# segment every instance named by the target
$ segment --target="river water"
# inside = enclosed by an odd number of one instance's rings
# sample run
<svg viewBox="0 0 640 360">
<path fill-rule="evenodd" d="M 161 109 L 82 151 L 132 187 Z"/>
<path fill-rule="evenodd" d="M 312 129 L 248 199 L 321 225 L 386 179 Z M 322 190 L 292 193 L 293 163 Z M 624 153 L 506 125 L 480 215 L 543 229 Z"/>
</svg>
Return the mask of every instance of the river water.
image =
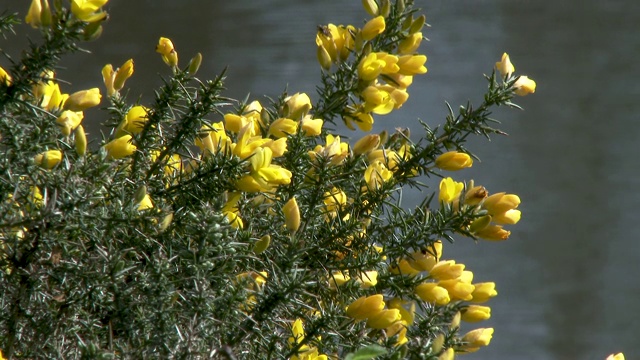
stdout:
<svg viewBox="0 0 640 360">
<path fill-rule="evenodd" d="M 537 94 L 518 100 L 526 111 L 500 109 L 495 114 L 510 136 L 471 140 L 470 148 L 483 159 L 471 169 L 452 175 L 459 180 L 472 178 L 493 192 L 506 191 L 521 195 L 523 218 L 506 243 L 490 243 L 459 239 L 455 245 L 445 246 L 445 257 L 464 263 L 476 274 L 476 281 L 497 281 L 499 296 L 491 301 L 492 318 L 480 326 L 493 326 L 496 330 L 491 345 L 465 359 L 604 359 L 609 353 L 624 351 L 630 360 L 640 355 L 640 244 L 640 191 L 640 121 L 636 105 L 640 95 L 638 55 L 640 48 L 640 3 L 632 0 L 606 1 L 585 0 L 543 1 L 513 0 L 419 0 L 432 27 L 424 32 L 430 41 L 421 48 L 428 56 L 428 74 L 413 81 L 409 102 L 397 114 L 377 119 L 375 130 L 411 127 L 415 138 L 419 135 L 418 118 L 434 125 L 444 120 L 446 99 L 454 105 L 481 99 L 485 85 L 482 74 L 489 72 L 504 50 L 510 54 L 518 72 L 537 80 Z M 199 76 L 209 79 L 229 64 L 227 86 L 230 97 L 262 99 L 262 95 L 276 96 L 287 86 L 290 93 L 302 91 L 312 94 L 319 76 L 314 43 L 316 24 L 358 24 L 365 17 L 359 1 L 330 0 L 138 1 L 111 0 L 108 9 L 111 17 L 100 40 L 87 46 L 96 56 L 69 56 L 59 74 L 78 90 L 101 82 L 100 69 L 107 61 L 117 66 L 129 58 L 136 59 L 136 73 L 127 85 L 144 99 L 152 99 L 151 87 L 160 84 L 158 73 L 167 74 L 167 69 L 153 50 L 159 36 L 171 37 L 184 63 L 199 50 L 205 58 Z M 21 46 L 16 43 L 3 41 L 4 48 L 11 53 Z M 91 128 L 91 112 L 84 120 Z"/>
</svg>

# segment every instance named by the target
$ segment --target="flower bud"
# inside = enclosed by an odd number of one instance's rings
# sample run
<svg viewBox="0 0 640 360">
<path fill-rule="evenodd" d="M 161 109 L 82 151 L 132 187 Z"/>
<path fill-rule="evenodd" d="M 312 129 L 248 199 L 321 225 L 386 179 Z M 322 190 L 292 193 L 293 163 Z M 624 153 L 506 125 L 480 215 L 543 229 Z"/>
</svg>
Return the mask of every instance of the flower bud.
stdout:
<svg viewBox="0 0 640 360">
<path fill-rule="evenodd" d="M 380 1 L 379 14 L 380 15 L 384 17 L 388 17 L 390 13 L 390 7 L 391 5 L 390 0 L 378 0 Z"/>
<path fill-rule="evenodd" d="M 464 200 L 464 204 L 471 206 L 475 206 L 477 205 L 488 196 L 488 191 L 482 186 L 473 186 L 465 193 Z"/>
<path fill-rule="evenodd" d="M 42 5 L 42 9 L 40 17 L 42 25 L 42 26 L 47 27 L 51 25 L 52 21 L 52 15 L 50 7 L 48 0 L 41 0 Z"/>
<path fill-rule="evenodd" d="M 259 254 L 263 253 L 269 246 L 271 241 L 271 239 L 270 235 L 266 235 L 262 237 L 254 244 L 253 248 L 253 252 L 258 255 Z"/>
<path fill-rule="evenodd" d="M 161 222 L 159 227 L 159 231 L 162 232 L 166 230 L 170 225 L 172 223 L 173 217 L 173 213 L 170 213 L 166 215 Z"/>
<path fill-rule="evenodd" d="M 426 55 L 410 55 L 403 55 L 398 58 L 397 66 L 399 67 L 398 73 L 402 75 L 410 76 L 419 74 L 423 74 L 427 72 L 427 68 L 423 65 L 426 63 L 427 59 Z"/>
<path fill-rule="evenodd" d="M 441 203 L 452 203 L 458 199 L 464 187 L 464 183 L 454 181 L 450 176 L 441 180 L 439 187 L 439 194 L 438 198 Z"/>
<path fill-rule="evenodd" d="M 507 53 L 503 53 L 501 60 L 502 61 L 496 62 L 496 67 L 503 77 L 508 77 L 515 71 L 515 67 L 514 66 L 511 62 L 508 54 Z"/>
<path fill-rule="evenodd" d="M 475 288 L 472 294 L 473 297 L 471 301 L 475 303 L 483 303 L 487 301 L 491 298 L 496 296 L 498 294 L 495 288 L 495 282 L 486 282 L 484 283 L 480 283 L 474 284 Z"/>
<path fill-rule="evenodd" d="M 62 152 L 59 150 L 49 150 L 34 156 L 34 162 L 38 165 L 45 169 L 52 169 L 61 162 L 62 158 Z"/>
<path fill-rule="evenodd" d="M 435 166 L 443 170 L 451 171 L 455 171 L 470 167 L 472 166 L 473 162 L 472 158 L 468 154 L 455 151 L 450 151 L 439 155 L 435 162 Z"/>
<path fill-rule="evenodd" d="M 317 136 L 321 134 L 324 121 L 321 119 L 313 119 L 311 115 L 307 115 L 300 121 L 300 127 L 303 133 L 307 136 Z"/>
<path fill-rule="evenodd" d="M 282 138 L 296 133 L 298 128 L 298 122 L 287 118 L 281 118 L 276 120 L 270 125 L 269 129 L 269 133 L 277 138 Z"/>
<path fill-rule="evenodd" d="M 373 16 L 377 16 L 379 11 L 378 6 L 375 0 L 362 0 L 362 4 L 365 10 L 369 15 Z"/>
<path fill-rule="evenodd" d="M 300 213 L 298 205 L 295 197 L 293 197 L 287 201 L 283 207 L 283 211 L 285 220 L 285 226 L 290 232 L 295 233 L 299 229 L 301 220 L 300 217 Z"/>
<path fill-rule="evenodd" d="M 413 54 L 419 47 L 423 38 L 422 32 L 417 32 L 410 35 L 403 39 L 399 42 L 398 47 L 399 54 Z"/>
<path fill-rule="evenodd" d="M 433 354 L 434 353 L 438 353 L 441 351 L 445 341 L 444 334 L 440 333 L 436 337 L 432 342 L 431 349 Z"/>
<path fill-rule="evenodd" d="M 477 305 L 470 305 L 461 312 L 462 316 L 461 318 L 463 321 L 473 323 L 489 319 L 491 316 L 491 311 L 490 307 Z"/>
<path fill-rule="evenodd" d="M 488 215 L 486 215 L 479 218 L 478 218 L 471 223 L 469 227 L 469 232 L 473 234 L 478 232 L 486 228 L 490 224 L 492 220 L 492 216 Z"/>
<path fill-rule="evenodd" d="M 536 86 L 536 82 L 534 80 L 530 79 L 526 76 L 520 76 L 513 85 L 514 90 L 515 94 L 521 96 L 525 96 L 529 94 L 535 93 Z"/>
<path fill-rule="evenodd" d="M 453 360 L 455 357 L 455 351 L 453 348 L 449 348 L 446 350 L 441 354 L 439 356 L 437 360 Z"/>
<path fill-rule="evenodd" d="M 107 90 L 107 95 L 110 96 L 114 94 L 115 92 L 114 85 L 115 75 L 115 71 L 113 70 L 113 66 L 110 64 L 106 64 L 102 69 L 101 73 L 103 77 L 103 81 Z"/>
<path fill-rule="evenodd" d="M 492 338 L 494 330 L 493 328 L 480 328 L 469 332 L 463 336 L 462 341 L 465 342 L 464 348 L 468 350 L 472 349 L 476 350 L 480 347 L 488 346 Z"/>
<path fill-rule="evenodd" d="M 518 223 L 521 217 L 521 212 L 518 210 L 513 209 L 505 212 L 506 213 L 497 214 L 493 216 L 493 221 L 498 224 L 514 224 Z"/>
<path fill-rule="evenodd" d="M 461 300 L 468 301 L 472 299 L 472 293 L 475 288 L 475 286 L 462 281 L 459 279 L 451 279 L 449 280 L 443 280 L 438 283 L 438 285 L 446 289 L 448 293 L 452 300 Z"/>
<path fill-rule="evenodd" d="M 105 147 L 109 158 L 118 159 L 126 157 L 132 155 L 136 151 L 137 147 L 131 143 L 132 137 L 131 135 L 125 135 L 115 139 L 106 144 Z"/>
<path fill-rule="evenodd" d="M 445 261 L 441 261 L 435 264 L 429 272 L 429 277 L 439 280 L 447 280 L 459 278 L 461 276 L 465 266 L 464 264 L 456 264 L 454 260 L 447 260 Z"/>
<path fill-rule="evenodd" d="M 62 135 L 69 136 L 71 132 L 77 128 L 80 124 L 83 118 L 83 114 L 81 111 L 75 112 L 76 111 L 65 110 L 61 114 L 56 120 L 56 124 L 61 128 Z"/>
<path fill-rule="evenodd" d="M 97 22 L 91 22 L 86 25 L 83 29 L 82 33 L 84 41 L 93 41 L 99 38 L 103 32 L 103 28 L 100 21 L 95 21 Z M 106 16 L 106 13 L 101 13 L 105 16 Z"/>
<path fill-rule="evenodd" d="M 38 28 L 42 25 L 41 21 L 42 5 L 40 0 L 32 0 L 27 14 L 25 18 L 25 22 L 30 25 L 34 28 Z"/>
<path fill-rule="evenodd" d="M 384 32 L 386 24 L 385 25 L 385 20 L 383 16 L 377 16 L 366 23 L 363 27 L 361 31 L 362 39 L 366 41 L 370 41 L 378 35 Z"/>
<path fill-rule="evenodd" d="M 301 120 L 309 111 L 312 107 L 311 101 L 309 97 L 306 93 L 297 93 L 284 99 L 285 103 L 283 109 L 283 117 L 290 119 L 297 120 Z"/>
<path fill-rule="evenodd" d="M 366 297 L 362 297 L 358 299 L 352 303 L 347 307 L 346 314 L 350 317 L 356 320 L 361 320 L 366 319 L 381 312 L 385 305 L 382 294 L 376 294 Z"/>
<path fill-rule="evenodd" d="M 322 45 L 318 45 L 317 50 L 317 58 L 319 63 L 324 70 L 328 71 L 331 69 L 332 61 L 331 57 L 329 53 L 326 48 Z"/>
<path fill-rule="evenodd" d="M 75 134 L 75 146 L 76 152 L 79 156 L 83 156 L 86 152 L 87 146 L 87 140 L 86 135 L 84 129 L 80 124 L 76 129 Z"/>
<path fill-rule="evenodd" d="M 483 208 L 487 210 L 488 213 L 492 215 L 497 214 L 502 214 L 510 210 L 517 208 L 521 202 L 519 197 L 514 194 L 506 194 L 505 192 L 501 192 L 492 195 L 486 198 L 482 205 Z"/>
<path fill-rule="evenodd" d="M 493 241 L 500 241 L 507 240 L 510 235 L 510 231 L 504 230 L 501 225 L 490 225 L 481 230 L 477 231 L 474 235 L 483 239 Z"/>
<path fill-rule="evenodd" d="M 196 74 L 200 67 L 202 62 L 202 54 L 198 52 L 190 61 L 189 63 L 188 70 L 189 74 L 193 76 L 194 75 Z"/>
<path fill-rule="evenodd" d="M 175 49 L 171 40 L 165 37 L 161 37 L 157 46 L 156 47 L 156 52 L 162 55 L 163 61 L 168 65 L 174 67 L 178 65 L 178 55 Z"/>
<path fill-rule="evenodd" d="M 115 91 L 121 90 L 124 86 L 126 80 L 131 77 L 134 71 L 134 64 L 132 59 L 129 59 L 116 71 L 113 83 L 113 87 Z"/>
<path fill-rule="evenodd" d="M 410 27 L 408 32 L 412 34 L 421 31 L 426 21 L 426 16 L 423 14 L 412 22 Z"/>
<path fill-rule="evenodd" d="M 145 185 L 141 185 L 136 191 L 134 194 L 134 201 L 135 203 L 139 203 L 144 199 L 147 194 L 147 189 Z"/>
<path fill-rule="evenodd" d="M 363 137 L 356 142 L 353 147 L 353 152 L 355 156 L 361 155 L 362 154 L 366 154 L 375 149 L 380 145 L 380 136 L 377 134 L 368 134 Z"/>
<path fill-rule="evenodd" d="M 100 104 L 101 96 L 100 92 L 98 88 L 91 88 L 93 89 L 79 91 L 72 94 L 67 99 L 64 104 L 64 109 L 74 111 L 83 111 L 91 107 L 96 106 Z"/>
<path fill-rule="evenodd" d="M 423 283 L 417 286 L 414 291 L 423 301 L 431 303 L 435 303 L 436 305 L 443 306 L 447 304 L 451 301 L 448 291 L 444 288 L 435 283 L 427 282 L 429 283 Z"/>
</svg>

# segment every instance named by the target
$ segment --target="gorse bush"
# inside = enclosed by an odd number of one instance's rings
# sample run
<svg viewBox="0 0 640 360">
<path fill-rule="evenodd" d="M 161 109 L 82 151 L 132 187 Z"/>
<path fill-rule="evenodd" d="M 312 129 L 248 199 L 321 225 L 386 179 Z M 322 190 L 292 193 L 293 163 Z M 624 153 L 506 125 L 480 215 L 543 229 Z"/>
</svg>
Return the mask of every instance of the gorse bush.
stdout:
<svg viewBox="0 0 640 360">
<path fill-rule="evenodd" d="M 371 135 L 372 125 L 407 102 L 411 83 L 426 72 L 426 56 L 419 53 L 426 18 L 407 0 L 363 0 L 369 19 L 362 25 L 320 25 L 315 41 L 320 77 L 316 102 L 305 93 L 285 94 L 268 101 L 240 101 L 224 97 L 224 72 L 209 81 L 197 77 L 201 54 L 183 62 L 170 39 L 161 37 L 155 49 L 169 68 L 152 104 L 129 101 L 125 83 L 134 73 L 134 60 L 102 68 L 103 83 L 89 90 L 73 89 L 56 78 L 55 70 L 62 55 L 80 50 L 82 42 L 100 37 L 106 0 L 33 0 L 24 20 L 42 34 L 42 41 L 32 44 L 19 60 L 8 59 L 0 74 L 0 347 L 7 358 L 284 358 L 288 359 L 369 358 L 453 359 L 456 353 L 472 352 L 489 344 L 494 329 L 475 326 L 492 312 L 484 303 L 497 294 L 494 282 L 477 281 L 465 266 L 442 256 L 448 244 L 461 237 L 499 241 L 509 238 L 509 227 L 520 220 L 518 195 L 489 191 L 472 181 L 458 182 L 446 174 L 472 166 L 474 158 L 464 144 L 470 135 L 502 134 L 490 112 L 497 106 L 516 107 L 513 97 L 535 92 L 535 82 L 517 74 L 506 53 L 486 78 L 488 86 L 481 104 L 450 108 L 444 123 L 435 127 L 420 122 L 421 140 L 412 143 L 408 128 Z M 104 124 L 111 132 L 104 138 L 87 138 L 82 123 L 84 109 L 101 105 L 108 117 Z M 399 207 L 402 187 L 421 188 L 424 199 L 415 209 Z M 8 39 L 22 15 L 1 15 L 0 30 Z M 349 143 L 337 130 L 340 122 L 368 133 Z M 421 182 L 427 176 L 443 177 L 435 191 Z"/>
</svg>

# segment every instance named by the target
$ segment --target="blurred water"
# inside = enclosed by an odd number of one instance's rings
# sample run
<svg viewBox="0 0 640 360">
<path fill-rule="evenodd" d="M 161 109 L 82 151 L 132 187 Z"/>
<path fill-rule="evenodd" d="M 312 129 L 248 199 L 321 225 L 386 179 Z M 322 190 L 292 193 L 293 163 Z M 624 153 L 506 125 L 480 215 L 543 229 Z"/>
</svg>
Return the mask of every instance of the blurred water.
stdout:
<svg viewBox="0 0 640 360">
<path fill-rule="evenodd" d="M 424 33 L 431 41 L 421 48 L 429 57 L 427 75 L 416 79 L 410 90 L 411 97 L 400 113 L 377 119 L 374 131 L 411 126 L 414 136 L 419 135 L 418 117 L 434 125 L 444 119 L 446 99 L 454 105 L 480 100 L 485 84 L 482 74 L 489 72 L 504 50 L 509 52 L 518 72 L 529 75 L 538 82 L 537 94 L 521 99 L 526 112 L 498 110 L 495 117 L 505 120 L 503 127 L 511 136 L 493 138 L 491 144 L 477 138 L 470 147 L 484 160 L 470 170 L 452 175 L 459 180 L 473 178 L 493 192 L 506 191 L 521 195 L 523 219 L 513 230 L 511 239 L 503 243 L 473 243 L 465 238 L 445 248 L 445 255 L 466 264 L 476 275 L 476 281 L 497 281 L 500 295 L 491 301 L 492 319 L 478 326 L 493 326 L 496 330 L 491 345 L 466 359 L 604 359 L 608 353 L 624 351 L 629 359 L 640 353 L 640 316 L 637 309 L 640 304 L 640 247 L 636 239 L 640 226 L 638 219 L 640 158 L 637 144 L 640 134 L 636 105 L 640 92 L 637 55 L 639 48 L 640 3 L 630 0 L 609 1 L 441 0 L 419 2 L 426 10 L 432 28 Z M 76 55 L 64 59 L 68 69 L 60 69 L 59 76 L 72 82 L 73 91 L 101 83 L 100 69 L 107 61 L 117 66 L 132 56 L 137 63 L 135 76 L 127 82 L 132 94 L 141 94 L 143 102 L 152 100 L 152 86 L 161 84 L 158 75 L 169 72 L 153 49 L 160 35 L 172 38 L 184 63 L 199 50 L 205 56 L 200 76 L 209 79 L 228 65 L 228 96 L 242 98 L 250 92 L 253 99 L 279 95 L 287 86 L 290 93 L 304 91 L 314 95 L 319 73 L 315 58 L 314 36 L 318 23 L 359 24 L 364 15 L 359 1 L 265 0 L 206 1 L 202 0 L 128 2 L 112 0 L 108 8 L 111 17 L 100 40 L 85 47 L 96 56 Z M 14 39 L 2 43 L 3 49 L 16 56 L 21 45 Z M 95 124 L 99 120 L 90 111 L 84 121 Z M 25 12 L 28 3 L 6 5 Z"/>
</svg>

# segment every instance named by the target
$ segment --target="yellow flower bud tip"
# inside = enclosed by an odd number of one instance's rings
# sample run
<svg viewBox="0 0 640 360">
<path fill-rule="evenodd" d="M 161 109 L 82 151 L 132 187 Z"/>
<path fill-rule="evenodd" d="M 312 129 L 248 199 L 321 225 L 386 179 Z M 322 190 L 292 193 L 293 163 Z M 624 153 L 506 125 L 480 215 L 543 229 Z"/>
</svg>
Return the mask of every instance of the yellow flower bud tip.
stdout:
<svg viewBox="0 0 640 360">
<path fill-rule="evenodd" d="M 431 303 L 435 303 L 436 305 L 443 306 L 447 304 L 451 301 L 448 291 L 444 288 L 435 283 L 422 283 L 416 287 L 414 291 L 423 301 Z"/>
<path fill-rule="evenodd" d="M 137 208 L 138 211 L 141 211 L 153 208 L 154 206 L 150 196 L 147 194 L 145 194 L 141 201 L 138 203 Z"/>
<path fill-rule="evenodd" d="M 536 87 L 536 83 L 534 80 L 530 79 L 526 76 L 520 76 L 513 85 L 513 87 L 515 94 L 521 96 L 525 96 L 529 94 L 535 93 Z"/>
<path fill-rule="evenodd" d="M 300 213 L 298 205 L 295 197 L 293 197 L 287 201 L 283 207 L 283 211 L 285 220 L 285 226 L 290 232 L 295 233 L 299 229 L 301 220 L 300 219 Z"/>
<path fill-rule="evenodd" d="M 49 150 L 34 156 L 34 162 L 38 165 L 45 169 L 52 169 L 62 161 L 62 152 L 59 150 Z"/>
<path fill-rule="evenodd" d="M 78 112 L 79 111 L 87 110 L 85 109 L 99 105 L 101 100 L 101 96 L 100 92 L 98 88 L 91 88 L 93 89 L 79 91 L 74 93 L 70 95 L 64 103 L 64 109 Z"/>
<path fill-rule="evenodd" d="M 362 0 L 362 4 L 365 10 L 369 15 L 373 16 L 377 16 L 379 10 L 377 2 L 374 0 Z"/>
<path fill-rule="evenodd" d="M 110 0 L 71 0 L 71 10 L 72 14 L 82 21 L 93 23 L 104 19 L 107 14 L 99 10 Z"/>
<path fill-rule="evenodd" d="M 455 350 L 452 348 L 447 348 L 443 353 L 439 355 L 437 360 L 453 360 L 455 357 Z"/>
<path fill-rule="evenodd" d="M 511 62 L 508 54 L 504 53 L 500 61 L 495 63 L 497 64 L 495 65 L 497 69 L 503 77 L 509 77 L 514 71 L 515 73 L 515 68 L 513 64 Z"/>
<path fill-rule="evenodd" d="M 173 213 L 168 213 L 163 219 L 160 224 L 159 229 L 162 232 L 166 230 L 171 224 L 173 219 Z"/>
<path fill-rule="evenodd" d="M 501 192 L 492 195 L 486 198 L 482 204 L 482 207 L 487 210 L 488 213 L 493 215 L 496 214 L 502 214 L 510 210 L 514 209 L 518 207 L 521 201 L 518 195 L 512 194 L 506 194 L 505 192 Z"/>
<path fill-rule="evenodd" d="M 468 154 L 455 151 L 450 151 L 439 155 L 435 162 L 435 166 L 443 170 L 450 171 L 455 171 L 470 167 L 473 165 L 473 160 Z"/>
<path fill-rule="evenodd" d="M 366 23 L 363 27 L 361 31 L 361 35 L 364 41 L 369 41 L 374 38 L 378 35 L 384 32 L 386 26 L 385 22 L 385 18 L 382 16 L 377 16 Z"/>
</svg>

